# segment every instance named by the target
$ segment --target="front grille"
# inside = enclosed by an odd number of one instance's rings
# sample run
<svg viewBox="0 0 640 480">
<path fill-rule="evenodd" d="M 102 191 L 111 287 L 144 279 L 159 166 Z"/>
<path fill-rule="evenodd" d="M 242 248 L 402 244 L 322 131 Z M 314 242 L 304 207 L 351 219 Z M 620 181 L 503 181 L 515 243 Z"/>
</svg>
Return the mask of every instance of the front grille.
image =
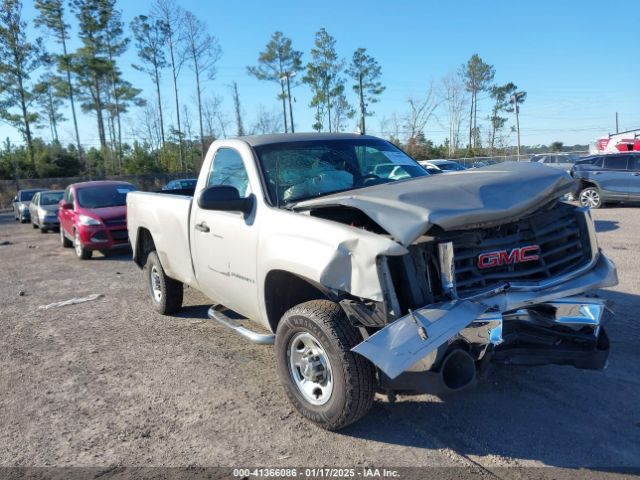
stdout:
<svg viewBox="0 0 640 480">
<path fill-rule="evenodd" d="M 554 208 L 538 212 L 517 222 L 480 230 L 472 234 L 462 235 L 453 240 L 455 277 L 457 293 L 462 297 L 472 294 L 476 291 L 490 289 L 506 282 L 533 282 L 542 281 L 571 271 L 580 267 L 588 262 L 591 256 L 591 250 L 587 228 L 583 217 L 576 213 L 575 207 L 565 204 L 558 204 Z M 488 252 L 505 252 L 507 256 L 515 249 L 533 245 L 540 246 L 535 253 L 540 258 L 532 261 L 507 263 L 481 269 L 478 265 L 479 256 Z"/>
<path fill-rule="evenodd" d="M 112 230 L 110 233 L 113 240 L 118 242 L 123 241 L 128 241 L 128 232 L 125 228 L 125 230 Z"/>
<path fill-rule="evenodd" d="M 121 218 L 117 218 L 106 220 L 104 220 L 105 225 L 108 226 L 115 226 L 126 225 L 126 219 L 127 218 L 123 217 Z"/>
</svg>

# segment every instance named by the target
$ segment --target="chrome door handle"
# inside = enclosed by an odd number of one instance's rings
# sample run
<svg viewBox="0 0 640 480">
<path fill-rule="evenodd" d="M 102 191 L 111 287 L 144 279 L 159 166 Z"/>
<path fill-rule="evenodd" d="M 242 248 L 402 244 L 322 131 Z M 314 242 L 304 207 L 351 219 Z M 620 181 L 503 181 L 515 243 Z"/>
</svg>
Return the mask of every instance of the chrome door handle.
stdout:
<svg viewBox="0 0 640 480">
<path fill-rule="evenodd" d="M 195 229 L 202 232 L 206 233 L 210 231 L 210 229 L 209 228 L 205 222 L 201 222 L 203 223 L 195 224 Z"/>
</svg>

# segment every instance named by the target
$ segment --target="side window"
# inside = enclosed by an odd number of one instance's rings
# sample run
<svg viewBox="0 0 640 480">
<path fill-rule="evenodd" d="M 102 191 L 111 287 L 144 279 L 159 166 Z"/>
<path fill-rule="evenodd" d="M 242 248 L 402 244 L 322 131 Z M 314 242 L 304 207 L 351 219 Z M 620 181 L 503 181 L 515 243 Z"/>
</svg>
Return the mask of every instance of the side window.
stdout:
<svg viewBox="0 0 640 480">
<path fill-rule="evenodd" d="M 610 170 L 627 170 L 627 158 L 619 156 L 611 156 L 604 159 L 604 168 Z"/>
<path fill-rule="evenodd" d="M 636 171 L 640 171 L 640 156 L 633 156 L 629 158 L 629 165 L 628 169 L 631 170 Z"/>
<path fill-rule="evenodd" d="M 598 157 L 593 163 L 594 166 L 601 167 L 603 166 L 603 159 L 602 157 Z"/>
<path fill-rule="evenodd" d="M 246 170 L 244 164 L 240 155 L 237 151 L 230 148 L 221 148 L 216 153 L 208 177 L 207 186 L 222 185 L 226 185 L 236 187 L 242 197 L 246 196 L 249 190 L 249 182 Z"/>
</svg>

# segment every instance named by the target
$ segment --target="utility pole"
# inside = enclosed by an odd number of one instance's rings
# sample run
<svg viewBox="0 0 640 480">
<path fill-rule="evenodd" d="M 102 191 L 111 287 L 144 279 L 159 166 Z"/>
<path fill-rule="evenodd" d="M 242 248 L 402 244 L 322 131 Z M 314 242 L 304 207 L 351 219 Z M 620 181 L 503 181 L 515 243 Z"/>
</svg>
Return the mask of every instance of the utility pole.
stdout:
<svg viewBox="0 0 640 480">
<path fill-rule="evenodd" d="M 294 123 L 292 109 L 291 89 L 290 86 L 290 79 L 296 75 L 296 71 L 292 72 L 285 72 L 283 76 L 281 77 L 281 81 L 286 81 L 287 88 L 287 92 L 289 107 L 290 125 L 291 129 L 291 133 L 295 133 L 294 127 Z M 285 116 L 285 133 L 287 133 L 286 130 L 287 130 L 286 115 Z"/>
</svg>

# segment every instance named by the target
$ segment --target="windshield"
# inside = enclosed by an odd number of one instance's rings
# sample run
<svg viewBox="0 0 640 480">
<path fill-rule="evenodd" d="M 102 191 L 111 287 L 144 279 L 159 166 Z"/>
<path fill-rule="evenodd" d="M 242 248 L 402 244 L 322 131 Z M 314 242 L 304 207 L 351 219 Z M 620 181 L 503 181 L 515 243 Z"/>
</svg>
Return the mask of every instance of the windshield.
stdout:
<svg viewBox="0 0 640 480">
<path fill-rule="evenodd" d="M 255 147 L 259 159 L 272 202 L 278 206 L 341 191 L 356 189 L 373 185 L 429 175 L 417 162 L 390 143 L 382 140 L 359 139 L 345 139 L 343 140 L 325 140 L 272 144 Z"/>
<path fill-rule="evenodd" d="M 39 191 L 35 190 L 37 191 L 24 191 L 20 192 L 19 197 L 19 201 L 24 202 L 30 202 L 34 196 Z"/>
<path fill-rule="evenodd" d="M 78 204 L 82 207 L 90 209 L 117 206 L 122 206 L 126 205 L 126 193 L 136 190 L 133 185 L 107 185 L 105 186 L 83 188 L 77 189 L 77 198 Z"/>
<path fill-rule="evenodd" d="M 40 196 L 40 205 L 53 205 L 58 203 L 63 197 L 64 191 L 59 192 L 41 193 Z"/>
</svg>

